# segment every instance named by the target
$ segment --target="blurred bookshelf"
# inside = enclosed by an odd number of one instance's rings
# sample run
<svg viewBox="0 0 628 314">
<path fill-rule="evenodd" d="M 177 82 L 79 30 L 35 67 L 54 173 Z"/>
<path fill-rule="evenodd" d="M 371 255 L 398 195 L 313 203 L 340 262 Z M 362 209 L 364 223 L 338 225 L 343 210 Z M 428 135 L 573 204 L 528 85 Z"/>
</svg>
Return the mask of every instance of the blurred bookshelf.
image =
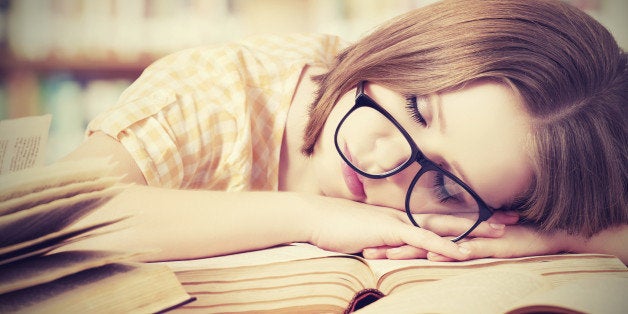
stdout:
<svg viewBox="0 0 628 314">
<path fill-rule="evenodd" d="M 257 34 L 296 32 L 314 32 L 335 34 L 349 40 L 357 39 L 385 20 L 414 8 L 426 5 L 437 0 L 157 0 L 0 0 L 0 119 L 15 118 L 49 113 L 53 115 L 47 161 L 51 162 L 66 154 L 81 143 L 86 123 L 98 113 L 115 104 L 118 97 L 141 73 L 151 62 L 171 52 L 198 45 L 212 45 Z M 625 30 L 626 0 L 565 0 L 583 8 L 610 28 Z M 626 48 L 625 34 L 621 33 L 620 43 Z"/>
<path fill-rule="evenodd" d="M 388 18 L 408 10 L 435 1 L 423 0 L 397 0 L 393 1 L 365 0 L 340 1 L 336 0 L 0 0 L 0 119 L 51 113 L 53 117 L 50 131 L 48 161 L 52 162 L 75 148 L 82 141 L 84 127 L 96 114 L 115 104 L 119 95 L 151 62 L 171 52 L 194 46 L 216 44 L 260 33 L 307 32 L 335 33 L 348 39 L 354 38 Z"/>
</svg>

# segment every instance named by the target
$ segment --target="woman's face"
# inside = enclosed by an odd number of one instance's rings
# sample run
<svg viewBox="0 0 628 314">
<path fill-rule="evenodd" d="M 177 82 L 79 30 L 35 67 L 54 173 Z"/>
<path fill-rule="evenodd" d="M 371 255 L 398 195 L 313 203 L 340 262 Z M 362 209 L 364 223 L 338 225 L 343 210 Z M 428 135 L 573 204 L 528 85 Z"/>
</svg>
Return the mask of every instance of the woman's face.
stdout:
<svg viewBox="0 0 628 314">
<path fill-rule="evenodd" d="M 365 83 L 364 92 L 393 116 L 409 134 L 426 157 L 458 177 L 475 191 L 487 205 L 496 208 L 509 204 L 529 186 L 531 178 L 531 164 L 527 139 L 530 132 L 530 118 L 524 111 L 522 102 L 508 86 L 492 81 L 477 81 L 457 90 L 431 95 L 418 99 L 416 108 L 426 123 L 418 123 L 408 107 L 406 97 L 377 84 Z M 381 179 L 371 179 L 358 175 L 342 160 L 334 145 L 334 134 L 339 122 L 355 103 L 355 89 L 342 97 L 332 111 L 317 142 L 311 160 L 319 189 L 323 195 L 348 199 L 403 210 L 406 192 L 410 183 L 421 167 L 417 162 L 397 174 Z M 399 143 L 384 137 L 376 141 L 362 141 L 359 137 L 370 139 L 386 133 L 389 126 L 364 119 L 362 123 L 343 124 L 344 131 L 338 135 L 339 144 L 349 150 L 353 163 L 367 167 L 376 167 L 375 163 L 382 164 L 398 162 L 402 149 L 396 149 Z"/>
</svg>

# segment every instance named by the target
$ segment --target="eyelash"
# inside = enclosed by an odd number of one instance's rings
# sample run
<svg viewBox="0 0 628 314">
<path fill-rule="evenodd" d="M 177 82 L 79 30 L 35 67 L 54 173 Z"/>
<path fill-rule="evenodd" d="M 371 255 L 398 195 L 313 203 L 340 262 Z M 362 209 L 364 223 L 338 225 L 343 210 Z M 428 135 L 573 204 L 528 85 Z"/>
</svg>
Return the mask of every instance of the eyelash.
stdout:
<svg viewBox="0 0 628 314">
<path fill-rule="evenodd" d="M 438 200 L 442 203 L 447 203 L 448 201 L 457 200 L 454 196 L 450 195 L 444 185 L 444 175 L 441 173 L 437 173 L 434 178 L 434 182 L 433 185 L 435 194 Z"/>
<path fill-rule="evenodd" d="M 424 126 L 427 126 L 427 123 L 425 119 L 421 114 L 418 108 L 416 96 L 408 96 L 410 97 L 406 97 L 406 109 L 413 119 L 418 123 Z"/>
</svg>

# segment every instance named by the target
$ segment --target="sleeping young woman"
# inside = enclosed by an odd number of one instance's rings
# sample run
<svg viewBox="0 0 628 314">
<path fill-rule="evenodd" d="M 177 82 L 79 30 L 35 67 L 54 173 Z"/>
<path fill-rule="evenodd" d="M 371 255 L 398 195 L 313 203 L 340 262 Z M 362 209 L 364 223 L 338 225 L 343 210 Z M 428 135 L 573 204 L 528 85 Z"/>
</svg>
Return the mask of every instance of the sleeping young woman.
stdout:
<svg viewBox="0 0 628 314">
<path fill-rule="evenodd" d="M 81 242 L 78 246 L 136 250 L 159 249 L 145 260 L 196 258 L 259 249 L 290 242 L 308 242 L 328 250 L 362 254 L 368 258 L 459 260 L 486 257 L 509 257 L 567 252 L 595 252 L 615 254 L 628 263 L 628 238 L 626 105 L 628 100 L 627 58 L 608 31 L 592 18 L 563 2 L 546 0 L 445 0 L 392 19 L 356 43 L 346 44 L 334 36 L 318 35 L 264 36 L 218 47 L 187 49 L 153 63 L 121 97 L 117 105 L 89 123 L 87 140 L 64 161 L 110 156 L 115 163 L 114 174 L 125 174 L 124 181 L 136 183 L 84 221 L 132 213 L 132 225 L 127 229 Z"/>
</svg>

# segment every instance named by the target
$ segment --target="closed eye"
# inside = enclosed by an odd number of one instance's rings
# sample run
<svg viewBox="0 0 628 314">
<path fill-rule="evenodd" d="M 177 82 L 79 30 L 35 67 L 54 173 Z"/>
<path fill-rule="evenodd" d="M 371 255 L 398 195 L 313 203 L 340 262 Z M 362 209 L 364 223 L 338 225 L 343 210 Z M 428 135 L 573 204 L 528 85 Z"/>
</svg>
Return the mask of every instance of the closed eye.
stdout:
<svg viewBox="0 0 628 314">
<path fill-rule="evenodd" d="M 415 96 L 409 96 L 411 97 L 406 97 L 406 109 L 412 118 L 412 119 L 423 126 L 427 126 L 427 122 L 420 112 L 418 108 L 417 101 L 417 97 Z"/>
<path fill-rule="evenodd" d="M 444 203 L 445 203 L 450 200 L 453 200 L 454 198 L 445 187 L 444 176 L 442 173 L 436 173 L 438 174 L 434 176 L 433 190 L 436 198 L 439 202 Z"/>
</svg>

